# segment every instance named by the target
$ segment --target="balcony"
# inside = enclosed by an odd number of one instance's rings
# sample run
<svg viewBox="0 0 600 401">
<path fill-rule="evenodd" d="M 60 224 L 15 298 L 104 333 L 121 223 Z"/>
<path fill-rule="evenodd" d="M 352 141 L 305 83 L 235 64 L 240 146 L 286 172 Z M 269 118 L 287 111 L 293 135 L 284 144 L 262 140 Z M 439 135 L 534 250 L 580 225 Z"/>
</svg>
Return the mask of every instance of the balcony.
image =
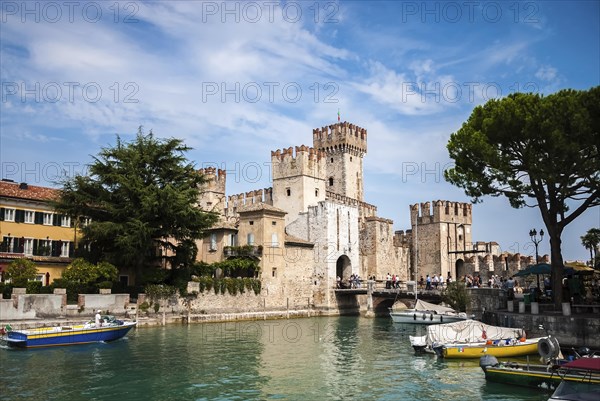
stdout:
<svg viewBox="0 0 600 401">
<path fill-rule="evenodd" d="M 262 256 L 263 249 L 262 245 L 257 246 L 249 245 L 244 246 L 228 246 L 224 247 L 223 251 L 225 257 L 230 258 L 239 257 L 243 257 L 258 258 Z"/>
</svg>

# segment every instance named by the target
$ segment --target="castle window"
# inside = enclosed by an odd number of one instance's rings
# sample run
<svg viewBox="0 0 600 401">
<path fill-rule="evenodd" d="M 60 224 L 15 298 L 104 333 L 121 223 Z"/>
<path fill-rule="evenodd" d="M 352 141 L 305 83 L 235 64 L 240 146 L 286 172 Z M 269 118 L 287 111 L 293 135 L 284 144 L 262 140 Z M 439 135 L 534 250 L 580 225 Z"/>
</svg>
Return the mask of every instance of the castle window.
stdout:
<svg viewBox="0 0 600 401">
<path fill-rule="evenodd" d="M 329 186 L 333 186 L 334 179 L 332 178 L 334 177 L 330 177 L 329 180 Z"/>
<path fill-rule="evenodd" d="M 237 246 L 237 234 L 233 233 L 235 234 L 231 234 L 230 240 L 231 242 L 230 241 L 230 246 Z"/>
<path fill-rule="evenodd" d="M 207 202 L 207 207 L 208 207 L 212 206 L 212 202 Z"/>
<path fill-rule="evenodd" d="M 315 197 L 318 197 L 319 195 L 319 190 L 317 189 L 315 189 Z"/>
<path fill-rule="evenodd" d="M 277 275 L 277 268 L 272 268 L 272 277 L 276 277 Z"/>
<path fill-rule="evenodd" d="M 279 245 L 278 241 L 278 237 L 277 233 L 272 233 L 271 244 L 272 247 L 278 247 Z"/>
<path fill-rule="evenodd" d="M 275 226 L 277 224 L 276 221 L 272 221 L 272 225 Z"/>
<path fill-rule="evenodd" d="M 291 196 L 291 190 L 290 188 L 286 188 L 286 192 L 287 196 Z"/>
<path fill-rule="evenodd" d="M 247 236 L 247 245 L 254 245 L 254 234 L 252 233 L 248 233 Z"/>
<path fill-rule="evenodd" d="M 354 161 L 353 160 L 352 156 L 350 156 L 350 162 Z"/>
<path fill-rule="evenodd" d="M 249 221 L 249 225 L 253 225 L 254 223 L 254 221 Z"/>
<path fill-rule="evenodd" d="M 334 161 L 334 158 L 333 157 L 330 159 L 331 163 L 335 162 Z"/>
<path fill-rule="evenodd" d="M 216 233 L 212 233 L 210 236 L 210 245 L 209 250 L 212 251 L 216 251 L 217 249 L 217 237 Z"/>
</svg>

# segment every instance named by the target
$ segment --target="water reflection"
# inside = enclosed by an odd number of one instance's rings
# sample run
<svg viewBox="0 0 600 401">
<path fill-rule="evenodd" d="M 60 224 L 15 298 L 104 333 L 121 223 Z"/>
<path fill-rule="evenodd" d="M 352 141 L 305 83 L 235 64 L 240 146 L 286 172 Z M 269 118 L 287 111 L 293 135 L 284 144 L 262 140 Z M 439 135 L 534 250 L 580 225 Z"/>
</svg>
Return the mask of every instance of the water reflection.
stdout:
<svg viewBox="0 0 600 401">
<path fill-rule="evenodd" d="M 546 400 L 548 396 L 514 388 L 486 383 L 477 361 L 444 361 L 431 355 L 415 356 L 408 339 L 408 335 L 420 335 L 421 326 L 406 326 L 393 324 L 390 319 L 369 319 L 349 317 L 202 324 L 136 329 L 125 340 L 112 343 L 16 352 L 1 349 L 0 400 L 237 400 L 394 400 Z"/>
</svg>

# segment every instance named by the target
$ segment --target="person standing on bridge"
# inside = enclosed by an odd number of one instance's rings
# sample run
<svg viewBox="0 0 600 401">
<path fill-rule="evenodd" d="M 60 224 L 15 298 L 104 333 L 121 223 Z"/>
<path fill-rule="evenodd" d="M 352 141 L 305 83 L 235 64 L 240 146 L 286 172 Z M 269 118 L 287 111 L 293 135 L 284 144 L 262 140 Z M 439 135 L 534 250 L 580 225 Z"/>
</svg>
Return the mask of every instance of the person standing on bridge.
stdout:
<svg viewBox="0 0 600 401">
<path fill-rule="evenodd" d="M 426 290 L 431 290 L 431 278 L 428 274 L 426 277 Z"/>
</svg>

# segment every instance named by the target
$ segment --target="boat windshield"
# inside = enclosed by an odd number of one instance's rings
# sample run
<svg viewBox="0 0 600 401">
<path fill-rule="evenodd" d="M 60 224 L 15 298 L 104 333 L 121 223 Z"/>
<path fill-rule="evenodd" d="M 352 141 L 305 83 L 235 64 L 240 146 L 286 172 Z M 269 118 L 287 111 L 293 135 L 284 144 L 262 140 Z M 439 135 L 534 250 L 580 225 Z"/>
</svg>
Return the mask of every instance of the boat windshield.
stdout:
<svg viewBox="0 0 600 401">
<path fill-rule="evenodd" d="M 587 401 L 596 401 L 600 399 L 600 385 L 594 383 L 584 382 L 580 382 L 562 381 L 555 391 L 550 400 Z"/>
</svg>

